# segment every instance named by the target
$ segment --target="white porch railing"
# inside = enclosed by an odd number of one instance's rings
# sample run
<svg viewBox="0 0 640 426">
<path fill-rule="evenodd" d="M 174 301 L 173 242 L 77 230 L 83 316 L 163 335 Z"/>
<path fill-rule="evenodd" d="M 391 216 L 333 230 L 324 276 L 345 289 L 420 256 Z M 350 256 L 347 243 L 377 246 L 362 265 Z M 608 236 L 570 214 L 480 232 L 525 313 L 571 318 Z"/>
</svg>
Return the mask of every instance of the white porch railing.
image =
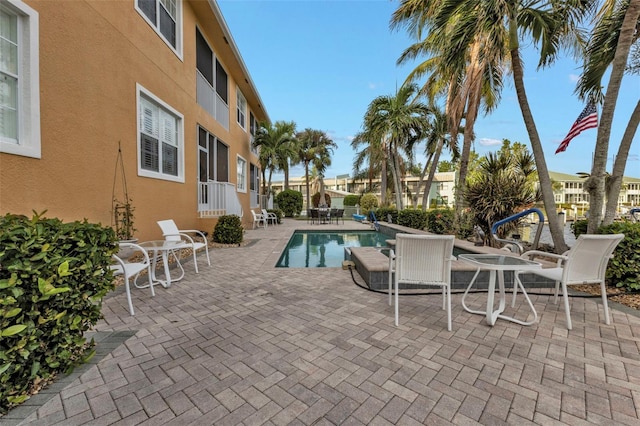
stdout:
<svg viewBox="0 0 640 426">
<path fill-rule="evenodd" d="M 201 106 L 222 125 L 225 129 L 229 130 L 229 107 L 218 95 L 215 90 L 201 74 L 199 71 L 196 71 L 197 79 L 197 103 Z"/>
<path fill-rule="evenodd" d="M 208 218 L 234 214 L 242 218 L 243 216 L 243 209 L 236 192 L 236 188 L 234 184 L 226 182 L 200 182 L 198 188 L 198 213 L 200 218 Z"/>
</svg>

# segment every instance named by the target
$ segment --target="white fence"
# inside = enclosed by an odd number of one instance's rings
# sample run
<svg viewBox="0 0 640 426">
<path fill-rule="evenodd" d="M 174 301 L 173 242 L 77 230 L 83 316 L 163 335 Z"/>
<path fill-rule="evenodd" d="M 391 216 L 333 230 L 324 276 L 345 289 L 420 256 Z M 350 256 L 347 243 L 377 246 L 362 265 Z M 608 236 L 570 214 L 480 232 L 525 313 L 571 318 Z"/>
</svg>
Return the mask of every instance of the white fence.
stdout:
<svg viewBox="0 0 640 426">
<path fill-rule="evenodd" d="M 234 214 L 242 218 L 243 214 L 243 210 L 237 195 L 235 185 L 227 182 L 211 182 L 203 183 L 201 182 L 198 187 L 198 212 L 200 217 L 218 217 L 224 215 L 229 215 Z"/>
</svg>

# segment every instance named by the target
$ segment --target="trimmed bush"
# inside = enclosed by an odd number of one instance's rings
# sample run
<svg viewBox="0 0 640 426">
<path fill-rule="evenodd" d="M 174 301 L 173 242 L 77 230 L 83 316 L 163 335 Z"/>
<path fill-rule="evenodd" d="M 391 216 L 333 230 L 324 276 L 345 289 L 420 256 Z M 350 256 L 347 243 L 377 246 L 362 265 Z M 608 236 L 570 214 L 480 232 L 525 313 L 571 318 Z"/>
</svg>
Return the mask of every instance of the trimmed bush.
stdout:
<svg viewBox="0 0 640 426">
<path fill-rule="evenodd" d="M 345 207 L 348 206 L 355 206 L 359 203 L 360 197 L 359 195 L 352 194 L 350 195 L 346 195 L 344 199 L 343 204 Z"/>
<path fill-rule="evenodd" d="M 427 225 L 427 213 L 421 210 L 413 209 L 404 209 L 398 213 L 397 224 L 419 230 L 424 230 Z"/>
<path fill-rule="evenodd" d="M 606 274 L 606 278 L 609 283 L 618 287 L 623 287 L 628 291 L 640 290 L 640 223 L 634 223 L 626 222 L 615 222 L 607 226 L 599 227 L 598 234 L 614 234 L 621 233 L 625 235 L 624 239 L 619 243 L 614 252 L 613 257 L 609 262 Z"/>
<path fill-rule="evenodd" d="M 361 213 L 368 216 L 370 210 L 374 209 L 374 208 L 378 207 L 378 198 L 374 194 L 370 193 L 365 193 L 360 199 L 360 203 Z"/>
<path fill-rule="evenodd" d="M 112 254 L 117 251 L 115 232 L 111 228 L 85 222 L 64 223 L 57 218 L 47 219 L 35 214 L 31 220 L 25 216 L 8 214 L 0 219 L 0 413 L 26 400 L 34 386 L 49 383 L 58 373 L 66 373 L 93 356 L 94 341 L 87 342 L 83 334 L 94 327 L 100 318 L 103 297 L 114 288 L 113 274 L 109 267 Z"/>
<path fill-rule="evenodd" d="M 589 220 L 577 220 L 573 222 L 572 222 L 570 226 L 571 229 L 576 238 L 581 234 L 583 234 L 587 233 L 588 221 Z"/>
<path fill-rule="evenodd" d="M 285 217 L 294 217 L 299 216 L 302 209 L 303 203 L 303 197 L 301 192 L 289 189 L 281 192 L 274 198 L 277 204 L 279 209 L 283 212 Z"/>
<path fill-rule="evenodd" d="M 244 230 L 240 218 L 236 215 L 225 215 L 220 217 L 214 229 L 213 236 L 213 241 L 222 244 L 240 244 L 243 240 L 243 236 Z"/>
<path fill-rule="evenodd" d="M 379 221 L 387 221 L 388 223 L 388 215 L 391 215 L 391 222 L 394 223 L 398 223 L 398 210 L 394 208 L 388 207 L 380 207 L 375 212 L 376 216 Z"/>
<path fill-rule="evenodd" d="M 427 212 L 427 230 L 433 233 L 438 234 L 454 234 L 454 230 L 453 226 L 454 222 L 454 211 L 449 209 L 435 209 Z"/>
<path fill-rule="evenodd" d="M 320 193 L 318 192 L 312 195 L 311 201 L 312 205 L 315 209 L 319 207 L 320 197 Z M 327 207 L 331 207 L 331 198 L 329 194 L 325 192 L 325 200 L 327 204 Z"/>
</svg>

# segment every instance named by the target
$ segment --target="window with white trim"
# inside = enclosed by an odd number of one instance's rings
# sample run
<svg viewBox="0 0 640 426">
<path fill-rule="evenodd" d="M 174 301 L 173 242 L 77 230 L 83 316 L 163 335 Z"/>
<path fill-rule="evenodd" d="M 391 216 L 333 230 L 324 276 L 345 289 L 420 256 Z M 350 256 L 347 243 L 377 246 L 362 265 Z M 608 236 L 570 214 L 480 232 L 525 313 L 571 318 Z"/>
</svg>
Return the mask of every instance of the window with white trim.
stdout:
<svg viewBox="0 0 640 426">
<path fill-rule="evenodd" d="M 245 159 L 239 156 L 237 158 L 237 192 L 246 192 L 247 190 L 246 182 L 247 174 L 247 163 Z"/>
<path fill-rule="evenodd" d="M 138 174 L 142 176 L 184 182 L 183 116 L 149 92 L 138 85 L 138 151 L 139 155 Z"/>
<path fill-rule="evenodd" d="M 39 17 L 37 12 L 21 1 L 11 0 L 3 0 L 0 4 L 0 152 L 39 158 L 41 154 L 39 67 Z"/>
<path fill-rule="evenodd" d="M 241 92 L 238 87 L 236 91 L 237 93 L 237 121 L 240 126 L 245 130 L 246 113 L 247 105 L 246 100 Z"/>
<path fill-rule="evenodd" d="M 181 23 L 182 9 L 182 0 L 136 0 L 135 6 L 137 10 L 170 47 L 180 58 L 182 53 L 182 27 Z"/>
</svg>

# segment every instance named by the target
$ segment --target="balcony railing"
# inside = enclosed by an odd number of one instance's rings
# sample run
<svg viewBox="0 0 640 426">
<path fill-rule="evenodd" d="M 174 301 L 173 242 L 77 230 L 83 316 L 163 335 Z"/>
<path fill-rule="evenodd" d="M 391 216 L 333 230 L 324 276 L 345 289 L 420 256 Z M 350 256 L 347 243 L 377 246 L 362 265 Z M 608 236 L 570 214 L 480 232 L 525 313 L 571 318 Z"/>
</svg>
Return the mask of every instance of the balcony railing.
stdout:
<svg viewBox="0 0 640 426">
<path fill-rule="evenodd" d="M 201 106 L 222 125 L 225 129 L 229 130 L 229 107 L 218 95 L 215 90 L 203 76 L 197 70 L 197 103 Z"/>
<path fill-rule="evenodd" d="M 235 185 L 227 182 L 200 182 L 198 188 L 198 213 L 200 218 L 213 217 L 218 217 L 224 215 L 229 215 L 234 214 L 242 218 L 243 216 L 243 210 L 241 204 L 237 195 Z"/>
</svg>

